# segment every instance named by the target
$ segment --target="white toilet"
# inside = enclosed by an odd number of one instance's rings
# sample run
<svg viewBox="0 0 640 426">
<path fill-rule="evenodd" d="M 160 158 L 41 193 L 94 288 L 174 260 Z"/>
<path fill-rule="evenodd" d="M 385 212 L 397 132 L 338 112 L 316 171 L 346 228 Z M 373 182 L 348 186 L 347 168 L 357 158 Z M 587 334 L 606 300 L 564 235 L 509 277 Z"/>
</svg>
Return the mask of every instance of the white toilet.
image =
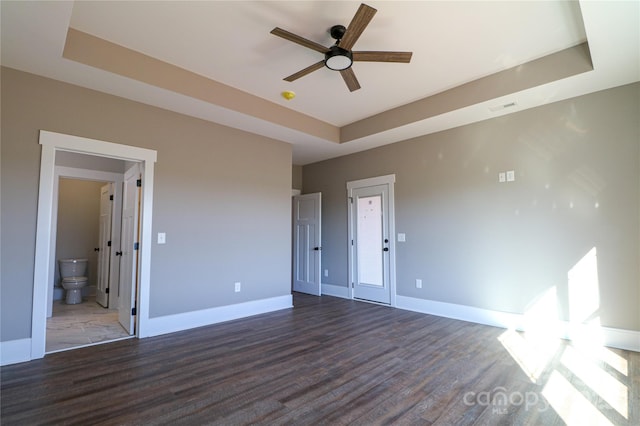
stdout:
<svg viewBox="0 0 640 426">
<path fill-rule="evenodd" d="M 59 259 L 59 267 L 62 287 L 66 290 L 66 304 L 77 304 L 82 302 L 82 288 L 87 285 L 87 273 L 88 259 Z"/>
</svg>

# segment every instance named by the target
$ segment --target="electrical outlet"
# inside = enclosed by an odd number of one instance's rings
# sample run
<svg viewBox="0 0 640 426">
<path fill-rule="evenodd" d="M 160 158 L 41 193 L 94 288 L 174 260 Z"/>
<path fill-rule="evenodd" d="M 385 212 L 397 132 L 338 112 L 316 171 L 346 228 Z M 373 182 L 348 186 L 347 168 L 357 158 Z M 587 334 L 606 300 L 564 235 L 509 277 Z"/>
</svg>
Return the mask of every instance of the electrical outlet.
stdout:
<svg viewBox="0 0 640 426">
<path fill-rule="evenodd" d="M 507 182 L 511 182 L 515 181 L 515 171 L 511 170 L 512 171 L 507 171 L 506 174 Z"/>
<path fill-rule="evenodd" d="M 241 290 L 241 282 L 235 282 L 235 292 L 240 292 Z"/>
<path fill-rule="evenodd" d="M 417 279 L 415 280 L 416 288 L 420 289 L 421 287 L 422 289 L 422 281 L 421 279 Z"/>
</svg>

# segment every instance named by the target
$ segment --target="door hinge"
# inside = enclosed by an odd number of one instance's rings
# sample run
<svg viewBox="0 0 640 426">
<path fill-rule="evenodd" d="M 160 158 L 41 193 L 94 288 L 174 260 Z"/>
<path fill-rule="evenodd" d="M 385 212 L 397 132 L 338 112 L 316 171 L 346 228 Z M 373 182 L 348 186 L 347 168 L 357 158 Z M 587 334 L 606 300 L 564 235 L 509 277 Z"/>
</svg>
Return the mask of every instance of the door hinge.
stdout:
<svg viewBox="0 0 640 426">
<path fill-rule="evenodd" d="M 353 204 L 354 199 L 352 198 L 354 197 L 348 197 L 350 201 L 351 204 Z"/>
<path fill-rule="evenodd" d="M 114 196 L 112 195 L 110 195 L 109 200 L 112 201 L 114 200 Z"/>
<path fill-rule="evenodd" d="M 108 247 L 111 247 L 112 243 L 112 241 L 108 241 L 107 244 Z"/>
<path fill-rule="evenodd" d="M 134 306 L 131 311 L 131 315 L 134 316 L 137 314 L 137 311 L 135 306 Z"/>
<path fill-rule="evenodd" d="M 142 185 L 142 180 L 140 179 L 139 178 L 136 182 L 136 186 L 139 187 L 143 186 Z"/>
<path fill-rule="evenodd" d="M 136 242 L 134 244 L 134 250 L 139 250 L 139 244 L 140 243 Z"/>
<path fill-rule="evenodd" d="M 109 294 L 109 288 L 108 286 L 105 290 L 105 294 Z"/>
<path fill-rule="evenodd" d="M 354 245 L 354 241 L 352 238 L 351 243 L 352 247 Z"/>
</svg>

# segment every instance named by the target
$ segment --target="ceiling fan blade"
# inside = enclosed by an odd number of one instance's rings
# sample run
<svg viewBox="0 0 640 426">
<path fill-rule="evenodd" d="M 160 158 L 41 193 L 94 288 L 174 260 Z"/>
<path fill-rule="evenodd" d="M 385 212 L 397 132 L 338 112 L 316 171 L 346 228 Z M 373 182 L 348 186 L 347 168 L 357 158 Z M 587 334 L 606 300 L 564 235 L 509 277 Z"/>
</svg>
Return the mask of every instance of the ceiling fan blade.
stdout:
<svg viewBox="0 0 640 426">
<path fill-rule="evenodd" d="M 321 53 L 325 53 L 329 51 L 327 47 L 302 37 L 280 28 L 276 27 L 270 33 L 290 41 L 311 49 L 317 51 Z"/>
<path fill-rule="evenodd" d="M 324 67 L 324 61 L 320 61 L 320 62 L 314 64 L 289 76 L 283 79 L 286 81 L 292 82 L 306 75 L 323 67 Z"/>
<path fill-rule="evenodd" d="M 377 10 L 363 3 L 360 6 L 346 30 L 345 34 L 339 42 L 339 46 L 344 49 L 350 50 L 358 39 L 377 11 Z"/>
<path fill-rule="evenodd" d="M 362 61 L 385 62 L 396 62 L 409 63 L 412 56 L 412 52 L 399 52 L 377 51 L 354 51 L 352 53 L 353 57 L 353 61 Z"/>
<path fill-rule="evenodd" d="M 351 93 L 352 92 L 359 89 L 360 89 L 360 85 L 354 73 L 352 68 L 351 67 L 344 70 L 341 70 L 340 73 Z"/>
</svg>

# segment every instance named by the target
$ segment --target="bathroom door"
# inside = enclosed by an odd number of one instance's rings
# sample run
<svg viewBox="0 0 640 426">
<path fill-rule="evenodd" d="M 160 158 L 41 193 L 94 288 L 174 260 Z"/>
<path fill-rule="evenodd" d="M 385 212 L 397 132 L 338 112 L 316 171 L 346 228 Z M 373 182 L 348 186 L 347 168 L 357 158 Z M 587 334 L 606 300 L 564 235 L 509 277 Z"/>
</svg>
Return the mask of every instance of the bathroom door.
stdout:
<svg viewBox="0 0 640 426">
<path fill-rule="evenodd" d="M 99 241 L 98 252 L 97 271 L 96 302 L 107 309 L 109 302 L 109 288 L 111 249 L 111 232 L 112 216 L 113 194 L 113 183 L 109 183 L 101 187 L 99 226 Z"/>
<path fill-rule="evenodd" d="M 299 292 L 320 296 L 321 292 L 320 266 L 321 255 L 321 193 L 312 193 L 293 197 L 294 228 L 293 233 L 293 290 Z"/>
<path fill-rule="evenodd" d="M 140 168 L 137 164 L 125 172 L 123 192 L 123 205 L 121 229 L 121 247 L 120 252 L 121 260 L 120 269 L 118 314 L 120 323 L 130 335 L 135 333 L 135 312 L 138 269 L 138 239 L 139 207 L 141 185 Z"/>
</svg>

